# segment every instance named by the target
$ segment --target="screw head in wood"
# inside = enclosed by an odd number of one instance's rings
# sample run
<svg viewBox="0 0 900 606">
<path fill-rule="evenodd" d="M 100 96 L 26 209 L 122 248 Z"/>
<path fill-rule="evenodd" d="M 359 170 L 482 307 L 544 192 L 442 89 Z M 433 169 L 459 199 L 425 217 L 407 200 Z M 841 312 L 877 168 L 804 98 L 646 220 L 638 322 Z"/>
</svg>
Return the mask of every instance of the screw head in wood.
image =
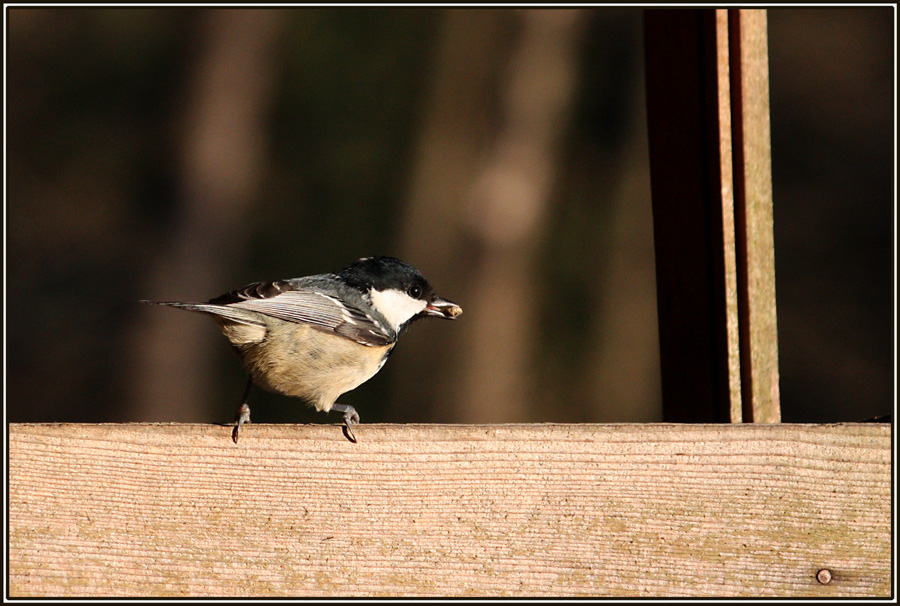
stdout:
<svg viewBox="0 0 900 606">
<path fill-rule="evenodd" d="M 818 571 L 816 575 L 817 580 L 822 584 L 825 585 L 829 584 L 832 580 L 833 576 L 831 571 L 827 568 L 823 568 Z"/>
</svg>

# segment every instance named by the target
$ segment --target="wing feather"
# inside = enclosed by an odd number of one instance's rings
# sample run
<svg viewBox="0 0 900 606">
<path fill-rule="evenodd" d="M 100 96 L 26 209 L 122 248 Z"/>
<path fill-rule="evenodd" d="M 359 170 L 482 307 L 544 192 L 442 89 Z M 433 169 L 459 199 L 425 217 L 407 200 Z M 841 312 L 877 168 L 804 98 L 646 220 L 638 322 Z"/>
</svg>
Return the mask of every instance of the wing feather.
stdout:
<svg viewBox="0 0 900 606">
<path fill-rule="evenodd" d="M 295 323 L 305 323 L 319 329 L 329 331 L 367 346 L 382 346 L 395 342 L 396 335 L 367 313 L 336 298 L 309 287 L 298 286 L 286 281 L 253 284 L 209 302 L 227 308 L 236 308 Z"/>
</svg>

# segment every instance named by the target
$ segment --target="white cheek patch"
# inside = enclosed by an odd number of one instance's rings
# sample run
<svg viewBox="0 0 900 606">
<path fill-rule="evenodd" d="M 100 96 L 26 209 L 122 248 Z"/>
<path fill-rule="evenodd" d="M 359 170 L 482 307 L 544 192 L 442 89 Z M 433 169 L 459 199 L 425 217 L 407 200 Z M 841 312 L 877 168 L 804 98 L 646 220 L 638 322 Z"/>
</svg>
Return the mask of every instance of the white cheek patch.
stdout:
<svg viewBox="0 0 900 606">
<path fill-rule="evenodd" d="M 382 314 L 389 323 L 394 331 L 398 331 L 401 326 L 426 308 L 427 303 L 419 299 L 414 299 L 403 292 L 395 289 L 380 291 L 371 288 L 370 293 L 371 300 L 375 309 Z"/>
</svg>

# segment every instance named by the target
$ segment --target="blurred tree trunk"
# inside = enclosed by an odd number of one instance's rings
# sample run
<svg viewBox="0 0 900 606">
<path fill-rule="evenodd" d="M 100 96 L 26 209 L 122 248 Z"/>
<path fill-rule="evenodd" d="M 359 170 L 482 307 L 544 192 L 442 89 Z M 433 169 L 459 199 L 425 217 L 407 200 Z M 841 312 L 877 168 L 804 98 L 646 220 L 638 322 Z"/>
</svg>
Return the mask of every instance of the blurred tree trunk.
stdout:
<svg viewBox="0 0 900 606">
<path fill-rule="evenodd" d="M 588 347 L 572 383 L 571 400 L 581 409 L 576 419 L 593 422 L 650 422 L 662 420 L 662 413 L 656 297 L 656 280 L 644 81 L 642 18 L 639 11 L 605 9 L 594 13 L 596 30 L 620 33 L 615 55 L 620 59 L 614 70 L 598 68 L 609 95 L 622 98 L 614 104 L 621 108 L 615 117 L 621 133 L 603 156 L 594 161 L 594 183 L 603 185 L 603 191 L 598 193 L 604 207 L 604 236 L 589 243 L 586 253 L 590 256 L 594 270 L 585 285 L 594 304 L 590 323 L 586 328 Z"/>
<path fill-rule="evenodd" d="M 610 175 L 611 195 L 609 235 L 601 250 L 593 250 L 598 270 L 596 282 L 589 287 L 598 291 L 593 298 L 597 301 L 590 337 L 591 347 L 575 398 L 589 405 L 586 419 L 595 422 L 658 422 L 662 420 L 662 410 L 656 296 L 655 265 L 649 167 L 647 147 L 644 105 L 637 99 L 644 94 L 642 88 L 635 86 L 633 102 L 627 104 L 627 108 L 638 108 L 631 115 L 634 124 L 628 128 L 628 137 Z"/>
<path fill-rule="evenodd" d="M 466 312 L 458 328 L 461 360 L 442 360 L 439 366 L 446 383 L 420 387 L 418 401 L 456 408 L 450 420 L 466 422 L 510 422 L 528 420 L 534 335 L 527 332 L 536 326 L 536 260 L 543 236 L 543 221 L 554 181 L 562 136 L 567 125 L 577 72 L 576 49 L 583 13 L 577 10 L 527 10 L 486 15 L 483 11 L 450 13 L 443 43 L 444 49 L 436 76 L 439 82 L 425 129 L 405 234 L 410 258 L 427 269 L 465 267 L 471 300 L 459 302 Z M 519 30 L 505 53 L 491 27 L 502 27 L 506 18 Z M 495 99 L 485 98 L 491 67 L 500 67 Z M 497 111 L 492 121 L 481 117 L 478 101 Z M 483 35 L 481 48 L 472 51 L 472 33 L 475 28 Z M 476 104 L 461 114 L 458 102 L 464 99 Z M 415 356 L 420 364 L 434 364 L 434 356 Z M 450 399 L 439 401 L 436 389 L 445 389 Z M 464 79 L 480 68 L 479 78 Z M 452 120 L 457 115 L 469 120 Z"/>
<path fill-rule="evenodd" d="M 458 300 L 459 294 L 469 289 L 470 277 L 466 269 L 477 259 L 462 223 L 461 205 L 468 197 L 491 137 L 497 78 L 508 59 L 517 21 L 513 10 L 444 10 L 442 28 L 437 46 L 434 72 L 414 161 L 409 198 L 401 234 L 402 255 L 434 281 L 439 293 L 461 304 L 467 321 L 472 314 L 467 300 Z M 461 377 L 461 359 L 458 354 L 469 337 L 463 320 L 448 331 L 426 322 L 410 331 L 387 369 L 405 381 L 394 385 L 392 407 L 397 420 L 455 422 L 461 420 L 451 390 Z M 436 342 L 440 343 L 440 362 L 436 360 Z"/>
<path fill-rule="evenodd" d="M 168 241 L 159 242 L 160 255 L 144 289 L 148 298 L 159 300 L 206 300 L 240 284 L 232 284 L 227 273 L 245 248 L 246 224 L 258 191 L 265 153 L 263 137 L 271 101 L 272 73 L 271 49 L 278 30 L 279 10 L 209 10 L 203 13 L 202 44 L 193 73 L 182 131 L 180 202 Z M 149 307 L 139 316 L 134 352 L 133 408 L 127 418 L 137 421 L 209 421 L 211 369 L 210 349 L 217 332 L 211 321 L 183 311 Z M 235 393 L 233 404 L 236 410 L 241 393 Z"/>
</svg>

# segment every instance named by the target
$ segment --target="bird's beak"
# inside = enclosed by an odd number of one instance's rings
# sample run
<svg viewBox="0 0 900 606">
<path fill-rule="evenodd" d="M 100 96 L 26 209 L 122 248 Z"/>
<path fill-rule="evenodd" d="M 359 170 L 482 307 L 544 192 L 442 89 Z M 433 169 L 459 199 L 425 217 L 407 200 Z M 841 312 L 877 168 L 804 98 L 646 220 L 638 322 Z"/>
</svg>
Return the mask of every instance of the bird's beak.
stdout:
<svg viewBox="0 0 900 606">
<path fill-rule="evenodd" d="M 454 319 L 462 313 L 462 308 L 455 303 L 442 299 L 439 297 L 435 297 L 425 308 L 426 315 L 440 317 L 448 319 Z"/>
</svg>

